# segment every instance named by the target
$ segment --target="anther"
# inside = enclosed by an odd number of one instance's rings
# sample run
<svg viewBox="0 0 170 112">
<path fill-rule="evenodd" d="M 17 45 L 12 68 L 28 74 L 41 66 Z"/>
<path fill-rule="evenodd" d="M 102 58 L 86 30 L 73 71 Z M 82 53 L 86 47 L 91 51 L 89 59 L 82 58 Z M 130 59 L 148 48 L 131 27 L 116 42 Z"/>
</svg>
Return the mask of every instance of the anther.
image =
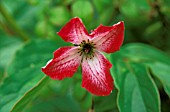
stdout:
<svg viewBox="0 0 170 112">
<path fill-rule="evenodd" d="M 86 43 L 86 41 L 84 40 L 81 42 Z"/>
<path fill-rule="evenodd" d="M 82 51 L 80 54 L 81 57 L 82 53 Z"/>
</svg>

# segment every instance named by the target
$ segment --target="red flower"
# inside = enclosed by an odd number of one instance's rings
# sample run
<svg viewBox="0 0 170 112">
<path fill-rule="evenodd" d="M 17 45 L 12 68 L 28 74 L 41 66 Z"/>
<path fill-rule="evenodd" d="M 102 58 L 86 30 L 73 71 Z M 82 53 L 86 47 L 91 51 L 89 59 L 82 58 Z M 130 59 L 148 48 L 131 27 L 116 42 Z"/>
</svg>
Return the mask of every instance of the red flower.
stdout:
<svg viewBox="0 0 170 112">
<path fill-rule="evenodd" d="M 72 18 L 58 33 L 58 34 L 64 41 L 73 43 L 75 45 L 73 46 L 68 47 L 64 47 L 57 49 L 54 53 L 54 58 L 47 63 L 47 65 L 42 68 L 42 71 L 53 79 L 63 80 L 61 79 L 68 77 L 72 77 L 78 68 L 80 64 L 82 68 L 82 87 L 86 88 L 88 91 L 96 95 L 102 96 L 109 95 L 111 92 L 113 88 L 113 80 L 111 75 L 110 74 L 109 70 L 112 66 L 112 65 L 105 57 L 101 52 L 112 53 L 120 49 L 120 47 L 122 44 L 124 37 L 124 23 L 120 22 L 112 26 L 105 26 L 101 25 L 89 34 L 88 33 L 83 24 L 80 18 Z"/>
</svg>

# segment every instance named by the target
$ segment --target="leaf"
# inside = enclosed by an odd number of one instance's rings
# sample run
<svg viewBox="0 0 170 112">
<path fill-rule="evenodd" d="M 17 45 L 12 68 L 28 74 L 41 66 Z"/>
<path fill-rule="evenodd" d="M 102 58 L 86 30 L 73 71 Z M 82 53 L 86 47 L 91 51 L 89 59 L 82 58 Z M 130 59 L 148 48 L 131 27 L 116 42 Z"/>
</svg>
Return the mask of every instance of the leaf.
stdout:
<svg viewBox="0 0 170 112">
<path fill-rule="evenodd" d="M 66 95 L 73 84 L 73 82 L 72 78 L 67 78 L 61 81 L 54 80 L 50 82 L 50 86 L 51 90 L 52 90 L 59 95 L 62 96 Z"/>
<path fill-rule="evenodd" d="M 73 1 L 74 3 L 74 0 L 66 0 L 62 1 L 62 4 L 66 6 L 70 5 Z"/>
<path fill-rule="evenodd" d="M 142 63 L 144 64 L 144 62 L 146 66 L 151 68 L 151 71 L 153 71 L 153 75 L 159 79 L 161 81 L 166 93 L 170 96 L 170 87 L 169 76 L 168 72 L 170 67 L 170 57 L 163 52 L 150 46 L 143 44 L 128 44 L 122 48 L 121 52 L 118 52 L 116 57 L 120 57 L 120 54 L 123 59 L 131 61 L 131 62 Z"/>
<path fill-rule="evenodd" d="M 111 71 L 113 76 L 115 80 L 115 84 L 118 89 L 119 94 L 118 95 L 119 108 L 122 112 L 131 111 L 136 111 L 134 112 L 141 111 L 147 111 L 148 108 L 155 112 L 160 111 L 159 105 L 160 103 L 157 89 L 147 69 L 145 68 L 150 68 L 150 69 L 154 76 L 158 78 L 162 84 L 164 88 L 166 93 L 169 95 L 170 91 L 170 83 L 169 78 L 170 80 L 169 73 L 170 63 L 169 56 L 168 56 L 163 52 L 150 46 L 143 44 L 135 43 L 137 44 L 128 44 L 123 47 L 120 51 L 116 53 L 111 55 L 111 61 L 114 65 L 112 70 Z M 140 108 L 145 110 L 135 110 L 139 108 L 136 108 L 132 107 L 134 102 L 139 102 L 141 103 L 136 103 L 136 107 L 140 106 Z M 131 94 L 141 96 L 137 98 L 135 97 L 137 96 L 130 96 Z M 125 104 L 131 100 L 132 104 Z M 134 86 L 138 84 L 139 86 L 137 87 Z M 132 94 L 133 91 L 137 93 Z M 150 101 L 145 101 L 145 99 L 149 100 Z M 154 106 L 157 105 L 157 107 Z M 152 104 L 154 105 L 149 105 Z"/>
<path fill-rule="evenodd" d="M 47 85 L 48 80 L 49 82 L 49 77 L 44 76 L 38 83 L 37 85 L 32 88 L 27 92 L 24 94 L 22 98 L 18 100 L 18 101 L 14 106 L 10 112 L 16 112 L 23 111 L 23 107 L 27 105 L 29 103 L 36 97 L 38 92 L 41 91 L 41 90 L 46 83 Z"/>
<path fill-rule="evenodd" d="M 91 4 L 89 1 L 85 1 L 79 0 L 80 1 L 75 1 L 71 8 L 72 10 L 72 12 L 73 16 L 77 16 L 81 18 L 85 24 L 91 22 L 92 19 L 94 14 L 92 5 Z"/>
<path fill-rule="evenodd" d="M 120 9 L 123 14 L 129 18 L 135 18 L 141 14 L 145 14 L 143 16 L 144 16 L 149 12 L 150 8 L 147 2 L 148 1 L 138 0 L 139 1 L 133 0 L 126 0 L 123 2 L 122 3 L 120 8 L 122 9 Z M 140 17 L 142 18 L 144 17 Z"/>
<path fill-rule="evenodd" d="M 121 60 L 119 60 L 113 65 L 116 66 L 112 70 L 113 75 L 114 73 L 115 84 L 119 91 L 118 96 L 118 100 L 119 110 L 122 112 L 152 112 L 152 111 L 156 112 L 160 112 L 160 103 L 158 91 L 155 84 L 152 79 L 149 75 L 147 70 L 145 66 L 140 64 L 132 63 Z"/>
<path fill-rule="evenodd" d="M 66 7 L 61 6 L 57 6 L 59 7 L 51 8 L 49 13 L 50 15 L 49 14 L 50 18 L 50 21 L 52 24 L 60 26 L 66 24 L 67 20 L 68 22 L 70 18 L 70 13 L 69 12 L 66 8 Z"/>
<path fill-rule="evenodd" d="M 87 92 L 85 89 L 81 87 L 81 82 L 77 82 L 74 86 L 73 95 L 75 98 L 76 99 L 79 101 L 83 100 L 84 97 L 85 99 Z M 78 75 L 82 75 L 80 74 L 78 74 Z M 76 74 L 76 75 L 77 75 L 77 74 Z"/>
<path fill-rule="evenodd" d="M 165 91 L 168 95 L 170 98 L 170 68 L 169 70 L 170 66 L 169 64 L 169 66 L 162 63 L 157 62 L 153 64 L 150 64 L 150 67 L 153 73 L 153 75 L 157 77 L 161 82 L 165 90 Z"/>
<path fill-rule="evenodd" d="M 81 86 L 81 82 L 79 82 L 81 81 L 77 82 L 73 85 L 74 87 L 72 88 L 74 88 L 73 92 L 73 96 L 76 101 L 77 99 L 77 101 L 80 105 L 81 106 L 81 110 L 84 112 L 88 111 L 91 106 L 91 103 L 92 95 L 83 88 Z M 79 74 L 74 74 L 77 75 L 81 75 Z"/>
<path fill-rule="evenodd" d="M 9 37 L 5 35 L 1 34 L 0 43 L 0 84 L 2 80 L 3 82 L 4 76 L 3 77 L 4 71 L 7 66 L 13 58 L 15 53 L 22 45 L 22 41 L 18 39 L 15 37 Z"/>
<path fill-rule="evenodd" d="M 98 12 L 98 13 L 105 12 L 105 9 L 109 7 L 110 5 L 110 9 L 113 5 L 112 1 L 113 2 L 114 1 L 110 0 L 105 1 L 107 0 L 93 0 L 94 4 L 95 7 Z"/>
<path fill-rule="evenodd" d="M 10 65 L 7 70 L 7 74 L 8 76 L 4 81 L 2 85 L 0 85 L 0 99 L 1 97 L 0 104 L 0 111 L 3 112 L 7 112 L 12 109 L 16 102 L 22 98 L 25 94 L 28 91 L 32 88 L 36 86 L 39 81 L 41 80 L 44 75 L 41 71 L 41 67 L 44 66 L 47 61 L 51 58 L 52 58 L 52 52 L 60 45 L 53 42 L 45 40 L 38 40 L 36 41 L 32 41 L 28 43 L 21 49 L 17 52 L 15 57 Z M 24 105 L 23 109 L 25 107 Z"/>
<path fill-rule="evenodd" d="M 120 112 L 118 111 L 117 102 L 117 98 L 116 100 L 117 96 L 117 92 L 118 92 L 116 88 L 114 88 L 114 89 L 110 95 L 109 96 L 101 97 L 94 97 L 94 101 L 96 101 L 94 103 L 95 107 L 95 111 L 98 112 Z M 109 111 L 112 110 L 114 111 Z"/>
<path fill-rule="evenodd" d="M 153 37 L 151 38 L 153 38 L 159 35 L 161 31 L 162 30 L 160 30 L 162 25 L 160 21 L 159 21 L 157 22 L 156 22 L 148 26 L 145 30 L 144 35 L 146 39 Z"/>
<path fill-rule="evenodd" d="M 81 110 L 78 104 L 73 98 L 71 95 L 59 96 L 58 96 L 54 94 L 50 97 L 50 93 L 49 96 L 47 99 L 41 98 L 40 98 L 33 102 L 33 103 L 30 107 L 30 108 L 23 112 L 37 112 L 41 111 L 42 112 L 57 112 L 55 111 L 60 112 L 81 112 Z"/>
<path fill-rule="evenodd" d="M 113 7 L 107 7 L 109 8 L 105 8 L 105 10 L 102 10 L 104 11 L 100 13 L 99 20 L 99 24 L 101 24 L 101 23 L 105 25 L 109 23 L 110 22 L 110 18 L 108 18 L 108 16 L 113 16 L 114 12 L 114 11 Z M 112 14 L 113 15 L 111 15 L 111 14 Z"/>
<path fill-rule="evenodd" d="M 26 109 L 25 108 L 24 112 L 35 112 L 39 111 L 44 112 L 56 112 L 56 110 L 60 112 L 80 112 L 81 109 L 79 105 L 73 97 L 72 94 L 72 88 L 68 88 L 66 93 L 62 94 L 64 92 L 60 89 L 62 89 L 63 83 L 64 85 L 66 81 L 63 81 L 68 79 L 65 79 L 61 81 L 56 80 L 52 80 L 50 79 L 49 83 L 44 85 L 42 89 L 40 91 L 37 98 L 30 102 Z M 70 86 L 70 84 L 68 83 L 65 84 L 69 84 L 66 86 Z M 69 83 L 70 82 L 71 79 L 69 79 Z M 56 86 L 56 88 L 53 87 Z M 60 86 L 62 87 L 57 87 Z"/>
<path fill-rule="evenodd" d="M 37 35 L 42 38 L 53 38 L 53 36 L 56 40 L 56 34 L 54 28 L 50 25 L 44 20 L 37 22 L 36 27 L 35 25 L 35 30 Z"/>
<path fill-rule="evenodd" d="M 126 58 L 131 61 L 141 63 L 152 63 L 158 61 L 164 63 L 168 65 L 170 65 L 170 61 L 169 59 L 170 57 L 168 56 L 163 52 L 155 48 L 145 44 L 138 43 L 134 43 L 132 44 L 128 44 L 124 46 L 121 50 L 122 51 L 117 53 L 119 54 L 116 56 L 121 55 L 121 57 Z"/>
</svg>

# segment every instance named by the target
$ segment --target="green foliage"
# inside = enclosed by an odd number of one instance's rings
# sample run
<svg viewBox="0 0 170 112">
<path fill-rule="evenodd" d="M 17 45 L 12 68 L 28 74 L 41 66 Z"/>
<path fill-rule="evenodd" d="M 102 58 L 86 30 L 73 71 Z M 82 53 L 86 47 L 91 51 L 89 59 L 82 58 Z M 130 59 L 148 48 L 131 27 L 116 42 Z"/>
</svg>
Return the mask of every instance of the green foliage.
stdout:
<svg viewBox="0 0 170 112">
<path fill-rule="evenodd" d="M 69 21 L 70 16 L 68 10 L 67 11 L 66 7 L 59 6 L 55 8 L 51 8 L 50 11 L 50 22 L 55 25 L 60 25 L 58 26 L 63 25 L 68 21 Z"/>
<path fill-rule="evenodd" d="M 170 98 L 170 74 L 169 76 L 170 70 L 169 68 L 170 66 L 162 63 L 156 62 L 155 64 L 151 65 L 150 66 L 153 73 L 161 82 L 165 90 L 165 91 L 168 95 Z"/>
<path fill-rule="evenodd" d="M 0 109 L 1 112 L 6 112 L 12 109 L 15 104 L 24 96 L 27 91 L 30 91 L 30 89 L 37 85 L 37 84 L 41 79 L 44 75 L 42 73 L 40 68 L 45 64 L 44 60 L 48 60 L 53 57 L 48 53 L 50 52 L 52 53 L 56 46 L 57 49 L 57 44 L 53 43 L 55 42 L 40 40 L 35 40 L 37 41 L 33 41 L 29 42 L 16 53 L 15 57 L 8 68 L 7 69 L 7 75 L 3 82 L 0 86 L 0 96 L 1 100 L 0 105 L 1 108 Z M 46 47 L 46 46 L 50 46 L 51 47 Z"/>
<path fill-rule="evenodd" d="M 111 95 L 103 97 L 99 97 L 95 99 L 95 105 L 96 103 L 95 108 L 95 110 L 98 112 L 104 112 L 110 110 L 108 111 L 115 112 L 120 112 L 118 111 L 117 102 L 117 98 L 116 100 L 117 94 L 117 89 L 116 88 L 112 91 Z"/>
<path fill-rule="evenodd" d="M 9 36 L 3 35 L 2 36 L 0 39 L 0 60 L 1 58 L 0 65 L 0 77 L 3 77 L 3 74 L 4 70 L 10 62 L 11 61 L 13 57 L 12 57 L 17 50 L 21 47 L 22 43 L 22 41 L 14 37 L 14 39 L 7 37 Z"/>
<path fill-rule="evenodd" d="M 142 44 L 129 44 L 125 46 L 120 50 L 120 51 L 114 54 L 112 54 L 110 58 L 112 63 L 114 64 L 112 71 L 113 76 L 115 80 L 115 84 L 119 91 L 118 96 L 118 102 L 119 108 L 121 112 L 127 112 L 131 111 L 140 112 L 147 112 L 149 111 L 160 112 L 160 100 L 158 90 L 151 76 L 152 72 L 154 76 L 160 80 L 166 93 L 169 95 L 170 86 L 169 88 L 170 80 L 168 72 L 170 67 L 170 65 L 169 56 L 168 56 L 162 52 L 152 47 Z"/>
<path fill-rule="evenodd" d="M 149 5 L 148 5 L 146 0 L 137 0 L 139 1 L 133 0 L 124 0 L 122 3 L 121 12 L 127 17 L 136 18 L 136 17 L 141 15 L 139 14 L 147 13 L 148 12 L 150 8 Z"/>
<path fill-rule="evenodd" d="M 125 62 L 120 62 L 116 65 L 117 67 L 115 78 L 115 83 L 120 91 L 118 95 L 118 104 L 121 112 L 129 112 L 133 111 L 138 112 L 146 112 L 150 111 L 159 112 L 160 110 L 159 105 L 160 107 L 160 103 L 158 95 L 158 90 L 157 90 L 155 85 L 152 80 L 150 76 L 149 78 L 148 72 L 144 66 L 137 64 Z M 116 80 L 119 79 L 118 81 Z"/>
<path fill-rule="evenodd" d="M 92 6 L 89 1 L 77 0 L 79 1 L 74 2 L 74 3 L 71 8 L 72 8 L 72 12 L 73 16 L 77 16 L 81 18 L 83 21 L 84 22 L 87 24 L 87 23 L 91 22 L 91 21 L 93 18 L 94 13 L 93 10 Z"/>
<path fill-rule="evenodd" d="M 114 79 L 115 88 L 110 96 L 100 97 L 94 96 L 94 108 L 96 112 L 166 112 L 170 112 L 170 55 L 170 21 L 170 0 L 27 0 L 23 1 L 19 0 L 0 0 L 0 112 L 40 112 L 87 112 L 91 106 L 92 95 L 83 88 L 81 86 L 82 78 L 82 74 L 80 69 L 74 74 L 73 78 L 67 78 L 61 81 L 52 80 L 41 72 L 41 67 L 45 65 L 48 60 L 52 58 L 54 51 L 60 47 L 71 44 L 65 42 L 56 34 L 61 28 L 65 24 L 73 17 L 80 17 L 83 21 L 89 32 L 101 24 L 110 26 L 120 21 L 124 21 L 125 25 L 125 38 L 123 47 L 117 52 L 110 55 L 105 54 L 112 64 L 111 73 Z"/>
<path fill-rule="evenodd" d="M 39 90 L 40 91 L 42 89 L 45 84 L 47 84 L 47 83 L 49 80 L 49 78 L 45 76 L 44 75 L 44 79 L 43 77 L 41 81 L 40 79 L 40 81 L 37 85 L 32 88 L 19 99 L 11 110 L 11 112 L 14 112 L 23 111 L 23 107 L 27 106 L 27 104 L 33 100 L 36 96 Z"/>
</svg>

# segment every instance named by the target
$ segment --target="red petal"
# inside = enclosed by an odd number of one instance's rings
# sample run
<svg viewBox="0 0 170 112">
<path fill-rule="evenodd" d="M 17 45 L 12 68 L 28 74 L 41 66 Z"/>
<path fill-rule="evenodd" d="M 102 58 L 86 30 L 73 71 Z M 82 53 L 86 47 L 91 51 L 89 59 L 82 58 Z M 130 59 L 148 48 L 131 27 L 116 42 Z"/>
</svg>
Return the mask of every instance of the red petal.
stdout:
<svg viewBox="0 0 170 112">
<path fill-rule="evenodd" d="M 64 47 L 60 48 L 54 52 L 54 58 L 48 62 L 46 66 L 42 68 L 42 71 L 47 75 L 54 79 L 62 80 L 64 78 L 68 77 L 72 77 L 74 73 L 75 73 L 77 69 L 80 64 L 81 60 L 81 56 L 78 56 L 80 55 L 76 52 L 78 52 L 78 48 L 76 47 Z"/>
<path fill-rule="evenodd" d="M 82 67 L 83 76 L 82 87 L 86 88 L 88 91 L 96 95 L 101 96 L 105 96 L 110 94 L 113 88 L 113 80 L 111 75 L 110 74 L 109 69 L 110 69 L 112 65 L 111 64 L 103 55 L 98 52 L 97 52 L 93 55 L 95 56 L 91 59 L 87 59 L 87 61 L 85 57 L 83 60 Z"/>
<path fill-rule="evenodd" d="M 58 33 L 58 35 L 62 37 L 62 39 L 66 41 L 66 42 L 70 42 L 76 44 L 80 44 L 82 40 L 87 40 L 88 38 L 88 33 L 84 26 L 84 24 L 83 24 L 81 19 L 79 18 L 74 18 L 70 20 Z"/>
<path fill-rule="evenodd" d="M 122 45 L 124 38 L 124 23 L 122 22 L 120 22 L 112 26 L 109 26 L 111 27 L 101 25 L 91 33 L 92 39 L 93 37 L 92 41 L 96 44 L 96 48 L 107 53 L 111 53 L 116 51 L 119 50 L 121 45 Z"/>
</svg>

